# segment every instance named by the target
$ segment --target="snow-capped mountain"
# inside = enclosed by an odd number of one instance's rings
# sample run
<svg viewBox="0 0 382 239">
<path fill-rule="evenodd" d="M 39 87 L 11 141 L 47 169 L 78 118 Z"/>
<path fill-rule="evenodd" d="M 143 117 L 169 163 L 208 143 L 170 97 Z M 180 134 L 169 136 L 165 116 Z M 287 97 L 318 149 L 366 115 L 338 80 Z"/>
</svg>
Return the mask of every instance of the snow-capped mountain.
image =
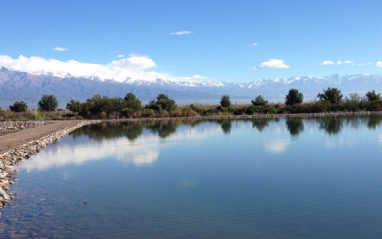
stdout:
<svg viewBox="0 0 382 239">
<path fill-rule="evenodd" d="M 175 80 L 166 80 L 158 79 L 149 81 L 145 80 L 129 79 L 118 81 L 111 79 L 101 79 L 97 77 L 77 77 L 69 75 L 59 76 L 49 73 L 32 74 L 24 72 L 15 71 L 0 67 L 0 106 L 4 109 L 14 102 L 23 100 L 32 108 L 36 106 L 39 99 L 45 94 L 52 94 L 56 96 L 62 108 L 72 98 L 77 100 L 84 101 L 96 94 L 105 95 L 111 97 L 123 97 L 130 92 L 135 94 L 144 103 L 156 98 L 159 93 L 167 94 L 179 104 L 198 103 L 205 103 L 218 104 L 222 95 L 228 94 L 232 102 L 247 103 L 259 95 L 272 102 L 284 102 L 285 96 L 292 87 L 303 93 L 305 101 L 316 99 L 316 95 L 328 87 L 335 87 L 341 90 L 344 96 L 356 92 L 363 97 L 367 91 L 375 90 L 382 93 L 382 76 L 376 75 L 334 75 L 323 77 L 302 76 L 285 79 L 261 79 L 250 82 L 229 82 L 207 81 Z"/>
</svg>

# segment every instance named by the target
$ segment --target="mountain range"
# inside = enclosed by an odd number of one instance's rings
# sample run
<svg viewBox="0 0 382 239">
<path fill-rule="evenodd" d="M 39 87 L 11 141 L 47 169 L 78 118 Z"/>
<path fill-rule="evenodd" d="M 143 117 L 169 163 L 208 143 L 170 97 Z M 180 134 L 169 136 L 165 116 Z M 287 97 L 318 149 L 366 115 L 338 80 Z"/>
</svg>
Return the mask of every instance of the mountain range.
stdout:
<svg viewBox="0 0 382 239">
<path fill-rule="evenodd" d="M 156 98 L 159 93 L 165 93 L 179 104 L 199 103 L 218 104 L 222 95 L 228 94 L 233 103 L 248 103 L 259 95 L 271 102 L 284 102 L 285 96 L 291 88 L 298 89 L 304 96 L 304 101 L 315 100 L 317 95 L 329 87 L 337 87 L 345 96 L 351 93 L 357 93 L 361 96 L 372 89 L 382 93 L 382 76 L 362 74 L 354 75 L 343 75 L 339 74 L 322 77 L 303 76 L 284 79 L 261 79 L 249 82 L 191 81 L 167 80 L 157 79 L 153 81 L 127 79 L 121 82 L 110 79 L 103 79 L 93 76 L 88 77 L 67 75 L 63 76 L 58 76 L 51 73 L 35 74 L 8 69 L 0 66 L 0 105 L 3 109 L 7 109 L 9 105 L 22 100 L 28 104 L 29 108 L 37 108 L 37 103 L 44 94 L 52 94 L 56 96 L 60 107 L 65 107 L 66 103 L 73 99 L 78 100 L 82 102 L 96 94 L 112 97 L 123 97 L 130 92 L 134 94 L 144 103 Z"/>
</svg>

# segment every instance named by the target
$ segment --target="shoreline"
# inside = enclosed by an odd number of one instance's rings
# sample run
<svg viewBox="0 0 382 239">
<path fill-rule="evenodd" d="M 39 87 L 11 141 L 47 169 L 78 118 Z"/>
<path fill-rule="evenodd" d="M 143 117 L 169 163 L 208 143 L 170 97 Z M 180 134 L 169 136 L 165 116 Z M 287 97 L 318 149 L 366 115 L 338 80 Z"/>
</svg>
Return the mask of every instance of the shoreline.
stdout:
<svg viewBox="0 0 382 239">
<path fill-rule="evenodd" d="M 295 118 L 302 117 L 300 118 L 311 117 L 322 117 L 345 116 L 351 116 L 374 115 L 382 115 L 382 111 L 372 111 L 370 112 L 344 112 L 322 113 L 310 113 L 288 114 L 265 114 L 243 115 L 231 115 L 209 116 L 201 116 L 179 117 L 153 118 L 132 118 L 118 119 L 114 119 L 100 120 L 103 122 L 130 122 L 151 121 L 159 121 L 164 120 L 162 121 L 177 120 L 209 120 L 232 119 L 251 119 L 274 118 Z"/>
</svg>

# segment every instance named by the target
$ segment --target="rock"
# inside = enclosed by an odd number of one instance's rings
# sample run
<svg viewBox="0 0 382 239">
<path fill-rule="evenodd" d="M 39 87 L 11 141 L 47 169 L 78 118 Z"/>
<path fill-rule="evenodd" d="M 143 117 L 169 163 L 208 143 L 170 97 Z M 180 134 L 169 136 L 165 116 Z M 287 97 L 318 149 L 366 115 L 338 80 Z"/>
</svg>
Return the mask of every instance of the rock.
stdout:
<svg viewBox="0 0 382 239">
<path fill-rule="evenodd" d="M 8 121 L 6 122 L 0 122 L 0 132 L 5 132 L 10 131 L 21 130 L 29 128 L 33 128 L 43 126 L 50 122 L 40 121 L 18 121 L 20 122 L 14 121 Z"/>
</svg>

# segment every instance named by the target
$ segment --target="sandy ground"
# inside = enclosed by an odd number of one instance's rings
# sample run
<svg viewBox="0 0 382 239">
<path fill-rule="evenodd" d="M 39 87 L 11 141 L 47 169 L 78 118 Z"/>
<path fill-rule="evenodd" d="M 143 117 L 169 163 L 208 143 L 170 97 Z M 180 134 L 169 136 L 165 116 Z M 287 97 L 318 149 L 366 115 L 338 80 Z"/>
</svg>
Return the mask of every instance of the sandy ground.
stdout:
<svg viewBox="0 0 382 239">
<path fill-rule="evenodd" d="M 11 133 L 0 136 L 0 154 L 4 153 L 14 148 L 22 145 L 31 141 L 36 140 L 65 128 L 74 126 L 82 122 L 81 120 L 67 120 L 65 121 L 54 121 L 44 126 L 33 128 L 26 129 Z"/>
</svg>

